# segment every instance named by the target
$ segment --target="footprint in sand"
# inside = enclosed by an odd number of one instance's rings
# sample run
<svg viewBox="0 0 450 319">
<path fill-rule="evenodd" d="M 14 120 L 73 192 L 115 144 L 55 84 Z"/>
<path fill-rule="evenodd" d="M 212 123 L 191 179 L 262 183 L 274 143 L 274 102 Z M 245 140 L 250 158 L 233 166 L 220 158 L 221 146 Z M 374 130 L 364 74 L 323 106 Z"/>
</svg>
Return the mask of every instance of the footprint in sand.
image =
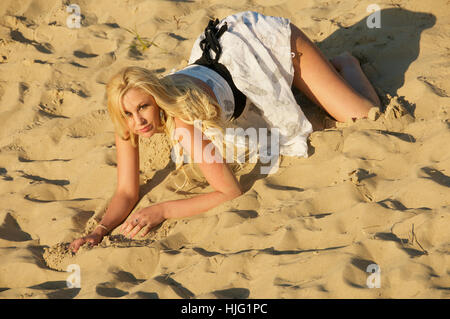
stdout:
<svg viewBox="0 0 450 319">
<path fill-rule="evenodd" d="M 0 239 L 16 242 L 28 241 L 32 239 L 30 235 L 22 230 L 17 220 L 11 212 L 7 212 L 2 224 L 0 226 Z"/>
<path fill-rule="evenodd" d="M 109 118 L 106 110 L 98 110 L 90 112 L 86 115 L 81 116 L 72 120 L 72 123 L 66 127 L 67 135 L 72 138 L 85 138 L 95 136 L 95 135 L 104 131 L 104 125 L 109 124 Z"/>
<path fill-rule="evenodd" d="M 110 151 L 105 155 L 105 161 L 106 165 L 114 167 L 117 167 L 116 155 L 114 150 Z"/>
<path fill-rule="evenodd" d="M 29 90 L 29 85 L 27 83 L 21 82 L 19 84 L 19 100 L 21 103 L 25 103 L 24 102 L 25 97 Z"/>
<path fill-rule="evenodd" d="M 65 186 L 70 184 L 70 180 L 55 180 L 47 179 L 43 177 L 36 175 L 28 174 L 21 170 L 17 170 L 17 172 L 21 173 L 21 177 L 25 178 L 29 180 L 30 180 L 30 184 L 38 183 L 42 183 L 54 185 L 59 186 Z"/>
<path fill-rule="evenodd" d="M 436 169 L 429 167 L 424 167 L 420 170 L 428 176 L 423 178 L 429 179 L 440 185 L 447 187 L 450 187 L 450 177 L 444 174 L 440 171 Z"/>
<path fill-rule="evenodd" d="M 72 299 L 76 297 L 80 292 L 81 288 L 68 287 L 67 281 L 60 280 L 62 281 L 50 281 L 40 284 L 28 287 L 31 289 L 35 289 L 44 293 L 48 299 Z"/>
<path fill-rule="evenodd" d="M 53 52 L 53 48 L 50 43 L 44 43 L 42 44 L 36 41 L 27 39 L 23 35 L 20 31 L 16 29 L 17 30 L 11 30 L 10 32 L 10 36 L 12 40 L 17 41 L 24 44 L 28 44 L 34 46 L 36 50 L 37 50 L 42 53 L 47 54 L 52 54 Z"/>
<path fill-rule="evenodd" d="M 75 57 L 85 59 L 94 58 L 98 56 L 99 55 L 92 53 L 87 53 L 79 50 L 75 50 L 73 53 Z"/>
<path fill-rule="evenodd" d="M 419 244 L 415 244 L 414 240 L 411 241 L 410 239 L 396 237 L 398 236 L 393 233 L 386 233 L 380 232 L 375 234 L 375 238 L 380 240 L 396 242 L 399 248 L 406 252 L 410 257 L 418 257 L 427 254 L 427 253 L 424 249 L 417 245 L 421 245 Z"/>
<path fill-rule="evenodd" d="M 425 77 L 426 76 L 420 76 L 416 78 L 422 82 L 429 88 L 430 88 L 432 92 L 440 97 L 450 97 L 450 96 L 446 91 L 446 90 L 442 88 L 440 84 L 434 79 Z"/>
<path fill-rule="evenodd" d="M 103 56 L 99 57 L 101 58 L 96 58 L 100 56 L 99 55 L 94 53 L 89 53 L 89 48 L 86 48 L 83 52 L 81 49 L 79 50 L 72 51 L 74 56 L 83 61 L 77 61 L 79 62 L 74 61 L 68 62 L 72 65 L 82 68 L 96 67 L 101 68 L 110 65 L 108 57 L 111 55 L 108 53 Z M 106 56 L 106 59 L 103 57 Z"/>
<path fill-rule="evenodd" d="M 355 185 L 363 198 L 366 202 L 373 202 L 374 198 L 371 191 L 370 191 L 368 186 L 370 186 L 365 182 L 363 183 L 364 180 L 371 178 L 376 176 L 376 174 L 370 172 L 364 169 L 358 169 L 354 171 L 353 171 L 348 174 L 350 178 L 349 178 L 351 182 Z"/>
<path fill-rule="evenodd" d="M 394 210 L 405 211 L 409 209 L 400 202 L 400 201 L 388 198 L 383 200 L 376 202 L 380 205 L 385 208 Z"/>
<path fill-rule="evenodd" d="M 62 119 L 68 119 L 69 117 L 59 114 L 57 113 L 60 113 L 57 109 L 49 107 L 44 104 L 40 103 L 38 106 L 37 110 L 40 115 L 46 118 L 51 119 L 61 118 Z"/>
<path fill-rule="evenodd" d="M 96 286 L 96 293 L 100 295 L 100 296 L 112 298 L 119 298 L 124 296 L 128 294 L 128 292 L 115 287 L 114 283 L 108 282 L 103 282 L 105 283 L 101 283 Z"/>
<path fill-rule="evenodd" d="M 89 93 L 80 84 L 68 82 L 62 85 L 54 83 L 47 83 L 46 88 L 41 94 L 40 100 L 36 108 L 36 112 L 42 117 L 41 120 L 66 119 L 70 119 L 73 114 L 79 115 L 79 104 L 84 102 L 79 98 L 85 99 L 89 97 Z"/>
<path fill-rule="evenodd" d="M 344 281 L 349 285 L 355 288 L 367 288 L 367 279 L 369 275 L 367 271 L 369 266 L 378 264 L 372 260 L 363 258 L 358 256 L 354 256 L 356 257 L 351 258 L 350 263 L 344 270 L 343 277 Z"/>
<path fill-rule="evenodd" d="M 0 167 L 0 176 L 1 176 L 3 180 L 8 181 L 12 181 L 13 179 L 14 178 L 10 176 L 6 173 L 8 172 L 6 168 Z"/>
<path fill-rule="evenodd" d="M 48 89 L 43 91 L 40 98 L 40 102 L 38 106 L 38 113 L 43 116 L 50 119 L 59 118 L 68 118 L 62 114 L 62 105 L 64 101 L 64 91 L 61 89 Z"/>
</svg>

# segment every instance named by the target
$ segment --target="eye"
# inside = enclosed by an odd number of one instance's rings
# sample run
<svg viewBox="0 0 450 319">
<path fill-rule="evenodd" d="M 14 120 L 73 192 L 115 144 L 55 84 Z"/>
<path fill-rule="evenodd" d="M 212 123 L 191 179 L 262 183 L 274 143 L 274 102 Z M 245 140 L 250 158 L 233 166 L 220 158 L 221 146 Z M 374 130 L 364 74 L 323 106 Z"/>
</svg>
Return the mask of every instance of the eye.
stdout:
<svg viewBox="0 0 450 319">
<path fill-rule="evenodd" d="M 133 115 L 131 113 L 126 111 L 125 113 L 124 111 L 124 113 L 126 117 L 130 117 Z"/>
<path fill-rule="evenodd" d="M 139 110 L 147 108 L 149 105 L 150 104 L 144 104 L 139 106 Z"/>
</svg>

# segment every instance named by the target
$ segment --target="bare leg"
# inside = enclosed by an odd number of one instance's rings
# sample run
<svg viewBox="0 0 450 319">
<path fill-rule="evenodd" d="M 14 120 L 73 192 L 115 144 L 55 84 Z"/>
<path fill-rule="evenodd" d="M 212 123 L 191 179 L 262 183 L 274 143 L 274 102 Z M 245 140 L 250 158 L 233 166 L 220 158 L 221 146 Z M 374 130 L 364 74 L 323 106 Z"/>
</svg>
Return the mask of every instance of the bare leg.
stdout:
<svg viewBox="0 0 450 319">
<path fill-rule="evenodd" d="M 348 52 L 345 52 L 340 55 L 334 58 L 330 61 L 335 68 L 339 73 L 352 87 L 354 89 L 363 96 L 371 101 L 372 105 L 380 107 L 381 103 L 377 94 L 375 90 L 362 70 L 358 60 Z"/>
<path fill-rule="evenodd" d="M 338 121 L 344 122 L 352 118 L 361 118 L 366 117 L 371 107 L 380 105 L 378 98 L 373 88 L 359 66 L 356 59 L 356 66 L 351 55 L 343 55 L 333 61 L 336 66 L 336 68 L 326 58 L 304 33 L 291 23 L 291 50 L 294 54 L 293 58 L 294 74 L 294 79 L 293 84 L 309 98 L 314 102 L 325 109 L 328 113 Z"/>
</svg>

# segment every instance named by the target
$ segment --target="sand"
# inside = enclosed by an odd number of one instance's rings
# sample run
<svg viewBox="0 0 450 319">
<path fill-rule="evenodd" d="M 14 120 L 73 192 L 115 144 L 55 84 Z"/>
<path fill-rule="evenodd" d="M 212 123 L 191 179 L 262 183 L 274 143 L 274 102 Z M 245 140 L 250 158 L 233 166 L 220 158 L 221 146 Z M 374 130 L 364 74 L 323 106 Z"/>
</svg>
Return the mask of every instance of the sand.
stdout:
<svg viewBox="0 0 450 319">
<path fill-rule="evenodd" d="M 3 0 L 0 8 L 0 298 L 448 298 L 450 289 L 450 120 L 450 5 L 447 0 L 432 1 L 379 0 L 381 28 L 367 28 L 368 7 L 374 1 L 259 0 L 149 1 L 77 1 L 81 11 L 80 28 L 69 28 L 66 22 L 68 1 L 44 0 L 23 1 Z M 82 247 L 75 256 L 67 251 L 67 244 L 92 229 L 101 217 L 115 188 L 116 180 L 114 133 L 105 105 L 105 85 L 111 75 L 124 66 L 138 65 L 157 71 L 162 75 L 186 65 L 193 42 L 211 17 L 221 17 L 244 10 L 287 17 L 315 41 L 328 58 L 347 50 L 357 56 L 383 102 L 382 113 L 372 111 L 369 118 L 345 123 L 335 123 L 296 90 L 295 95 L 316 129 L 309 137 L 309 158 L 282 157 L 279 171 L 271 175 L 260 175 L 256 165 L 248 165 L 235 173 L 246 191 L 242 196 L 194 217 L 167 221 L 143 238 L 128 240 L 115 231 L 96 247 Z M 177 194 L 172 191 L 181 177 L 174 175 L 169 146 L 163 135 L 142 142 L 141 171 L 142 198 L 137 207 L 211 191 L 201 180 Z M 144 51 L 132 31 L 155 44 Z M 378 265 L 379 273 L 368 273 L 372 264 Z M 79 276 L 66 271 L 77 264 Z M 74 289 L 67 286 L 68 278 L 73 278 Z"/>
</svg>

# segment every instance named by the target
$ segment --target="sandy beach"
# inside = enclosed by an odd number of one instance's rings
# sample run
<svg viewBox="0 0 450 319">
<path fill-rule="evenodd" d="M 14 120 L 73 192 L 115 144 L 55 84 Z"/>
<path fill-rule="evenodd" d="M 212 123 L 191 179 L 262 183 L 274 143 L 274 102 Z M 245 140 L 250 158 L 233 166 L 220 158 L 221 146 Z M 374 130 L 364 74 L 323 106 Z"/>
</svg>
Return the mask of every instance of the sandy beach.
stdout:
<svg viewBox="0 0 450 319">
<path fill-rule="evenodd" d="M 450 298 L 450 3 L 446 0 L 378 0 L 379 20 L 368 20 L 373 1 L 219 0 L 188 1 L 140 0 L 116 1 L 2 0 L 0 8 L 0 298 L 277 298 Z M 67 250 L 68 243 L 92 230 L 101 218 L 116 187 L 116 157 L 113 126 L 106 108 L 105 86 L 110 77 L 124 66 L 135 65 L 154 70 L 162 76 L 187 65 L 193 43 L 212 17 L 220 18 L 245 10 L 288 18 L 312 39 L 329 59 L 347 50 L 357 57 L 383 103 L 381 112 L 372 111 L 366 119 L 337 123 L 295 89 L 295 97 L 315 128 L 309 139 L 309 158 L 282 157 L 278 171 L 270 175 L 261 175 L 258 164 L 249 163 L 235 173 L 245 192 L 242 196 L 194 217 L 166 221 L 143 238 L 127 239 L 115 230 L 96 247 L 83 246 L 75 256 Z M 173 192 L 184 176 L 175 172 L 166 136 L 159 134 L 148 140 L 140 140 L 141 198 L 135 210 L 162 201 L 184 198 L 212 190 L 201 178 L 178 193 Z M 67 12 L 69 4 L 78 4 L 79 12 Z M 68 277 L 74 279 L 74 287 L 68 287 Z"/>
</svg>

